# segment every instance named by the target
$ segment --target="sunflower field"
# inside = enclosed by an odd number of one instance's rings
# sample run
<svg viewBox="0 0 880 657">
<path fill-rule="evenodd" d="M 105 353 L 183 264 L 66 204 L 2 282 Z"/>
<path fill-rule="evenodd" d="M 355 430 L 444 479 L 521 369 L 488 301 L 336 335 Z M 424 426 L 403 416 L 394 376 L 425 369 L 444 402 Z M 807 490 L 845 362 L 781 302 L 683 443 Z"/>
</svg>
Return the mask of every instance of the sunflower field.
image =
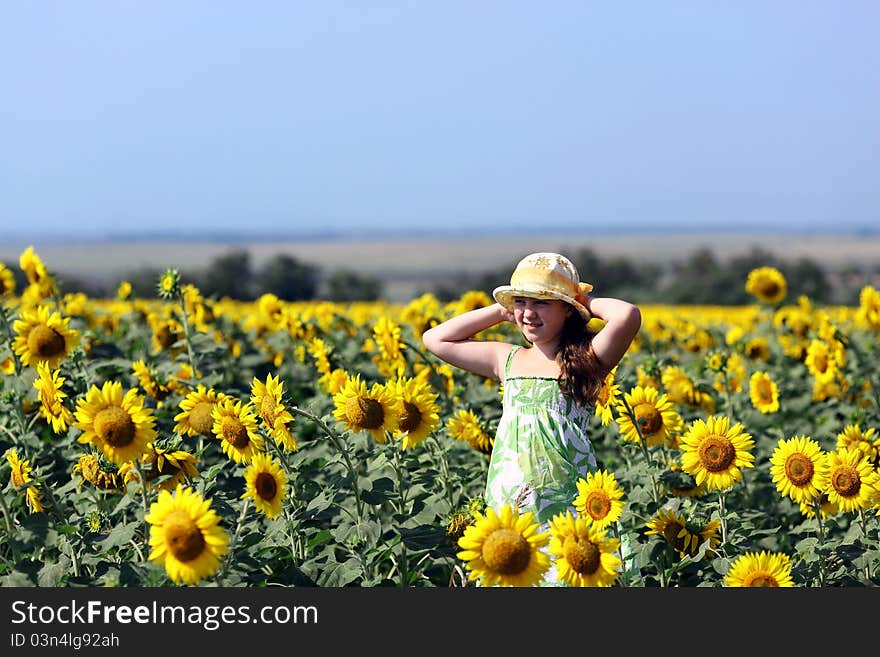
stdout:
<svg viewBox="0 0 880 657">
<path fill-rule="evenodd" d="M 574 509 L 542 527 L 514 507 L 486 508 L 482 495 L 501 406 L 500 382 L 450 368 L 422 347 L 423 331 L 456 314 L 493 302 L 475 290 L 445 304 L 428 293 L 405 304 L 375 303 L 287 302 L 267 293 L 254 302 L 207 298 L 172 269 L 158 278 L 156 298 L 134 298 L 124 280 L 112 300 L 60 293 L 54 276 L 31 247 L 18 262 L 29 283 L 18 291 L 12 270 L 0 264 L 0 585 L 52 587 L 293 586 L 342 587 L 532 586 L 552 564 L 564 585 L 625 587 L 828 586 L 870 587 L 880 583 L 880 383 L 877 379 L 880 291 L 866 285 L 857 307 L 819 307 L 808 298 L 788 299 L 785 279 L 772 267 L 756 269 L 743 284 L 756 301 L 749 306 L 643 306 L 641 331 L 620 364 L 608 375 L 592 419 L 591 438 L 600 467 L 579 483 Z M 478 337 L 522 342 L 516 326 L 504 323 Z"/>
</svg>

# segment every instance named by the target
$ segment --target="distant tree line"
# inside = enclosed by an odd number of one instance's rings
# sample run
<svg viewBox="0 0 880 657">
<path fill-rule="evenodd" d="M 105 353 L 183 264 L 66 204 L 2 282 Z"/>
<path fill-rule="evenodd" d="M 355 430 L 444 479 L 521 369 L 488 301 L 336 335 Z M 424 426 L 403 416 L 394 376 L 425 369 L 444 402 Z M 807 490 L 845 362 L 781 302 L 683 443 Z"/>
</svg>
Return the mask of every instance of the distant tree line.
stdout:
<svg viewBox="0 0 880 657">
<path fill-rule="evenodd" d="M 593 283 L 595 295 L 625 298 L 640 304 L 654 303 L 708 305 L 737 305 L 753 303 L 755 299 L 744 290 L 749 271 L 764 266 L 776 267 L 785 277 L 788 287 L 787 302 L 794 303 L 799 295 L 806 295 L 817 304 L 857 305 L 860 290 L 867 284 L 876 284 L 880 274 L 880 261 L 868 267 L 853 265 L 831 273 L 813 259 L 804 257 L 792 261 L 784 260 L 756 246 L 749 252 L 722 263 L 709 248 L 698 249 L 685 259 L 661 264 L 634 260 L 624 257 L 601 258 L 592 249 L 586 248 L 567 254 L 585 281 Z M 431 291 L 441 300 L 452 300 L 468 289 L 481 290 L 489 294 L 499 285 L 507 283 L 517 261 L 511 261 L 508 265 L 476 273 L 462 274 L 435 286 Z"/>
<path fill-rule="evenodd" d="M 320 298 L 339 302 L 372 301 L 382 298 L 383 286 L 377 277 L 342 268 L 325 272 L 315 264 L 304 262 L 288 254 L 276 254 L 259 267 L 254 267 L 249 251 L 237 249 L 218 256 L 202 269 L 187 270 L 180 267 L 181 281 L 197 286 L 204 297 L 227 298 L 243 301 L 251 301 L 266 293 L 271 293 L 285 301 L 296 301 Z M 117 281 L 108 283 L 58 273 L 57 277 L 62 293 L 81 292 L 96 298 L 115 297 L 118 281 L 125 280 L 132 284 L 132 295 L 143 298 L 157 298 L 157 283 L 164 269 L 146 267 L 122 273 Z M 14 272 L 18 292 L 28 283 L 16 263 L 6 265 Z"/>
<path fill-rule="evenodd" d="M 784 260 L 757 246 L 749 252 L 721 262 L 708 247 L 697 250 L 683 260 L 660 264 L 617 256 L 604 259 L 589 248 L 567 253 L 584 279 L 594 285 L 594 295 L 622 297 L 637 303 L 736 305 L 752 303 L 754 299 L 744 290 L 749 271 L 762 266 L 774 266 L 785 276 L 788 286 L 787 302 L 793 303 L 802 294 L 819 304 L 857 305 L 860 290 L 867 284 L 880 285 L 880 261 L 867 266 L 855 264 L 830 272 L 814 259 L 804 257 L 794 260 Z M 195 284 L 204 296 L 249 301 L 269 292 L 286 301 L 321 299 L 338 302 L 373 301 L 383 298 L 383 282 L 375 276 L 344 268 L 326 272 L 316 264 L 302 261 L 288 254 L 276 254 L 258 267 L 254 266 L 248 251 L 239 248 L 218 256 L 202 269 L 180 271 L 183 282 Z M 471 290 L 483 291 L 490 295 L 494 288 L 507 282 L 516 263 L 515 259 L 505 266 L 445 277 L 421 292 L 431 293 L 442 301 L 450 301 Z M 112 284 L 56 273 L 62 293 L 81 292 L 96 298 L 115 296 L 117 281 Z M 147 298 L 157 297 L 156 284 L 163 269 L 144 268 L 123 273 L 119 280 L 128 280 L 135 296 Z M 7 263 L 7 267 L 14 273 L 19 291 L 28 283 L 16 263 Z"/>
</svg>

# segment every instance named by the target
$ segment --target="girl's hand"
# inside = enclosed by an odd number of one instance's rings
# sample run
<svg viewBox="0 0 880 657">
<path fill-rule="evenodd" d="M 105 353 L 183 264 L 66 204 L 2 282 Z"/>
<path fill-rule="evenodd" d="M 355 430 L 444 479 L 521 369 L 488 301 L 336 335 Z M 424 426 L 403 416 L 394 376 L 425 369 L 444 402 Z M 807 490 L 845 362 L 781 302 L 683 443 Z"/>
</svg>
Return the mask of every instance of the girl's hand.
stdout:
<svg viewBox="0 0 880 657">
<path fill-rule="evenodd" d="M 499 310 L 501 317 L 501 321 L 505 321 L 515 323 L 515 318 L 513 313 L 509 311 L 503 306 L 500 304 L 496 304 L 499 306 Z"/>
</svg>

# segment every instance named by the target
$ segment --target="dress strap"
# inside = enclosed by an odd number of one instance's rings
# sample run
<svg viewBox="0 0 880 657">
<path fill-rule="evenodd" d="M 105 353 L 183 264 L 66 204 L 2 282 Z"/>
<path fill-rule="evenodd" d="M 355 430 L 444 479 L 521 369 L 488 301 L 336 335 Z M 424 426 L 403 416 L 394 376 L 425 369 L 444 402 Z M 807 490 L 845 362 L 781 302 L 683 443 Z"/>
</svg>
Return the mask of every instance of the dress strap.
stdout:
<svg viewBox="0 0 880 657">
<path fill-rule="evenodd" d="M 512 361 L 513 355 L 520 349 L 521 345 L 514 345 L 509 352 L 505 364 L 504 370 L 504 374 L 505 380 L 507 379 L 509 372 L 510 365 Z"/>
</svg>

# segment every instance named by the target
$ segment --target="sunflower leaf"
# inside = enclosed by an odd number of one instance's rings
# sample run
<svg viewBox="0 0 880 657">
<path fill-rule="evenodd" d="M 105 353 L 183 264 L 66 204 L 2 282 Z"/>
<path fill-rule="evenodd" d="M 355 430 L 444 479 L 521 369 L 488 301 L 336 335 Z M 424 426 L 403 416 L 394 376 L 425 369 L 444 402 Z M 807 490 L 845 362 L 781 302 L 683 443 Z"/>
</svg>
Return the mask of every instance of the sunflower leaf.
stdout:
<svg viewBox="0 0 880 657">
<path fill-rule="evenodd" d="M 362 576 L 362 570 L 356 558 L 352 558 L 342 563 L 330 563 L 323 569 L 318 578 L 317 582 L 319 586 L 326 587 L 343 587 Z"/>
</svg>

